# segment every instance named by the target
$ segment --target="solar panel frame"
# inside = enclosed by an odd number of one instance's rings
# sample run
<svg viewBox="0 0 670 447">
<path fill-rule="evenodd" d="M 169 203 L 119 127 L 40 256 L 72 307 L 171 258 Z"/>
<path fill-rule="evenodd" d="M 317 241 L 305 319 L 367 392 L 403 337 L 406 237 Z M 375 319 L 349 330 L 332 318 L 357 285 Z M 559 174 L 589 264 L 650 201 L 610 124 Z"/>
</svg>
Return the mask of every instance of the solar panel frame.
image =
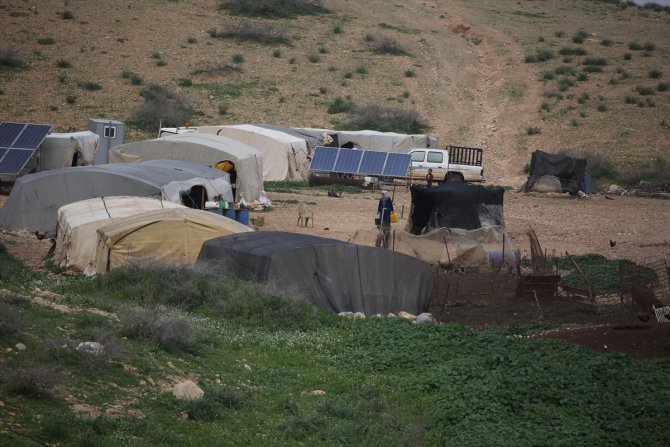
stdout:
<svg viewBox="0 0 670 447">
<path fill-rule="evenodd" d="M 411 161 L 411 154 L 393 153 L 389 153 L 386 160 L 386 163 L 382 172 L 382 176 L 395 177 L 406 177 Z"/>
<path fill-rule="evenodd" d="M 334 167 L 334 172 L 350 174 L 354 174 L 357 173 L 360 165 L 362 156 L 364 151 L 360 150 L 352 149 L 346 149 L 340 148 L 336 163 Z"/>
<path fill-rule="evenodd" d="M 363 175 L 381 175 L 386 161 L 387 154 L 382 152 L 370 151 L 366 151 L 363 155 L 359 169 L 358 174 Z"/>
<path fill-rule="evenodd" d="M 20 173 L 51 130 L 54 126 L 41 124 L 3 122 L 0 125 L 0 174 L 16 176 Z"/>
<path fill-rule="evenodd" d="M 323 172 L 334 172 L 335 163 L 336 163 L 339 152 L 339 148 L 323 147 L 316 147 L 312 159 L 310 166 L 310 171 Z"/>
</svg>

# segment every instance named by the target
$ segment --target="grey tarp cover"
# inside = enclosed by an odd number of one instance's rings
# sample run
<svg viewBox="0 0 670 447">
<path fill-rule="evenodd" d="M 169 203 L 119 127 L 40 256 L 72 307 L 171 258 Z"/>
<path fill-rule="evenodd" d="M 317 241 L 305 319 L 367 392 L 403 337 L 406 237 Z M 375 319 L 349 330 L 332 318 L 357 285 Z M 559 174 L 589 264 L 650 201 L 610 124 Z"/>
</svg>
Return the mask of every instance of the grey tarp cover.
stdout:
<svg viewBox="0 0 670 447">
<path fill-rule="evenodd" d="M 256 126 L 268 129 L 286 133 L 290 135 L 295 137 L 304 139 L 309 149 L 312 150 L 316 147 L 322 145 L 322 137 L 316 137 L 312 134 L 307 132 L 302 132 L 298 129 L 283 127 L 265 123 L 261 123 L 259 124 L 255 124 Z"/>
<path fill-rule="evenodd" d="M 332 143 L 324 146 L 343 147 L 356 147 L 361 149 L 388 152 L 409 153 L 412 148 L 436 148 L 438 143 L 435 138 L 424 134 L 402 134 L 390 132 L 382 132 L 370 130 L 350 131 L 307 128 L 293 128 L 293 130 L 322 140 L 324 132 L 334 139 Z"/>
<path fill-rule="evenodd" d="M 529 176 L 524 188 L 525 193 L 531 191 L 536 183 L 544 176 L 548 175 L 558 177 L 562 188 L 562 192 L 577 193 L 585 176 L 586 164 L 586 160 L 572 157 L 561 154 L 552 154 L 537 150 L 532 153 Z"/>
<path fill-rule="evenodd" d="M 504 189 L 500 188 L 489 189 L 479 186 L 458 182 L 445 182 L 434 188 L 416 187 L 411 187 L 412 207 L 408 230 L 413 234 L 423 234 L 438 228 L 458 228 L 470 230 L 497 225 L 504 227 L 503 204 Z"/>
<path fill-rule="evenodd" d="M 17 180 L 7 201 L 0 210 L 0 226 L 14 230 L 24 228 L 30 231 L 55 231 L 57 224 L 57 212 L 61 206 L 78 201 L 96 197 L 127 195 L 145 197 L 166 198 L 171 201 L 179 201 L 179 190 L 190 189 L 189 185 L 198 184 L 203 186 L 211 197 L 212 193 L 222 193 L 227 200 L 233 200 L 227 173 L 204 165 L 172 160 L 155 160 L 129 164 L 114 164 L 56 169 L 23 176 Z"/>
<path fill-rule="evenodd" d="M 284 295 L 305 298 L 320 307 L 333 312 L 358 311 L 371 315 L 403 311 L 416 314 L 427 311 L 432 291 L 432 276 L 429 265 L 415 258 L 387 250 L 309 235 L 283 232 L 251 232 L 225 236 L 209 240 L 204 243 L 196 264 L 222 274 L 268 284 Z"/>
</svg>

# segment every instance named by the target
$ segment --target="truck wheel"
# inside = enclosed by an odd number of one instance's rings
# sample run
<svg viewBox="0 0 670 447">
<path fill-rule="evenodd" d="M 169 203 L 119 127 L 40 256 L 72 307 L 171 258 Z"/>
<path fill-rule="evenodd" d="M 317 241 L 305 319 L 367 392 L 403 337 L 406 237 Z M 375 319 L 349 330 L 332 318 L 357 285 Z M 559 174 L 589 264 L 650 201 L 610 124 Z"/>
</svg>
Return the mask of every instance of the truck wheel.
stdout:
<svg viewBox="0 0 670 447">
<path fill-rule="evenodd" d="M 445 176 L 445 182 L 454 182 L 458 181 L 459 182 L 463 182 L 464 180 L 462 176 L 456 173 L 450 173 Z"/>
</svg>

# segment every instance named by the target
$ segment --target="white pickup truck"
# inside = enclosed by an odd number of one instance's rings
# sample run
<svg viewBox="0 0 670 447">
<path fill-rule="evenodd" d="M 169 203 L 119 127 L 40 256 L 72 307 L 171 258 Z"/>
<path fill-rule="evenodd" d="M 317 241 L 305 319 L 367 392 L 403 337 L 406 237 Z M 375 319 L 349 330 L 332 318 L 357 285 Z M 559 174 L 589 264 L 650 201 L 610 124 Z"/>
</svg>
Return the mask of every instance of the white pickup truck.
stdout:
<svg viewBox="0 0 670 447">
<path fill-rule="evenodd" d="M 412 179 L 417 180 L 424 180 L 427 173 L 431 168 L 435 182 L 448 181 L 484 182 L 482 159 L 483 150 L 478 148 L 473 148 L 453 146 L 448 146 L 444 149 L 430 149 L 432 148 L 413 149 L 410 151 L 411 157 L 411 163 L 410 174 Z"/>
</svg>

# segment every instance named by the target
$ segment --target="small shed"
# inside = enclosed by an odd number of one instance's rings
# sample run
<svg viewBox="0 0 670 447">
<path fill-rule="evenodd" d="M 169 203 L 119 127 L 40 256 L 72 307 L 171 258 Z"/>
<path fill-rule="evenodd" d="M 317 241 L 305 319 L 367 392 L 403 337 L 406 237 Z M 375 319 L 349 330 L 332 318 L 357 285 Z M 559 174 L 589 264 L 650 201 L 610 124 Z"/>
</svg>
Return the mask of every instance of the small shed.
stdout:
<svg viewBox="0 0 670 447">
<path fill-rule="evenodd" d="M 114 147 L 124 143 L 125 133 L 125 124 L 119 121 L 110 119 L 99 119 L 89 118 L 87 129 L 88 130 L 100 136 L 100 142 L 93 165 L 104 164 L 108 163 L 108 151 Z"/>
</svg>

